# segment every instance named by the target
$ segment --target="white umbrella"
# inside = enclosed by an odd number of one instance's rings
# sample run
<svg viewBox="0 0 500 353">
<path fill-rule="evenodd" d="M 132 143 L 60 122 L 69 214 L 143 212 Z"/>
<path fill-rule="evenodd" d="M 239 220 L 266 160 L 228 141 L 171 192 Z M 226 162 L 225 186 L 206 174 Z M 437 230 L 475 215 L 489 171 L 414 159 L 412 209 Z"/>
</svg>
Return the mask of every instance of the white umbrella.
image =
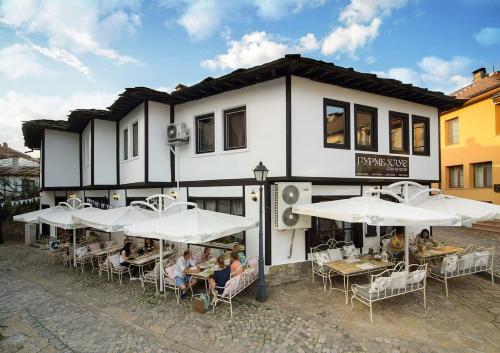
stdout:
<svg viewBox="0 0 500 353">
<path fill-rule="evenodd" d="M 293 213 L 337 220 L 353 223 L 367 223 L 368 225 L 383 226 L 409 226 L 414 225 L 457 226 L 461 225 L 460 218 L 444 213 L 428 210 L 399 203 L 392 202 L 369 196 L 363 196 L 337 200 L 296 206 L 292 208 Z M 408 236 L 405 236 L 405 257 L 406 269 L 409 265 L 409 245 Z"/>
<path fill-rule="evenodd" d="M 195 208 L 139 223 L 130 226 L 126 226 L 124 230 L 127 235 L 151 238 L 186 243 L 200 244 L 256 227 L 259 223 L 252 219 L 245 217 L 199 209 Z"/>
<path fill-rule="evenodd" d="M 345 199 L 295 206 L 292 211 L 295 213 L 312 216 L 337 220 L 353 223 L 367 223 L 368 225 L 383 226 L 439 225 L 444 226 L 451 226 L 460 225 L 460 219 L 456 216 L 440 212 L 428 210 L 399 203 L 392 202 L 369 196 L 362 196 Z"/>
<path fill-rule="evenodd" d="M 422 199 L 416 200 L 410 203 L 413 206 L 428 210 L 436 211 L 438 210 L 455 216 L 461 219 L 462 225 L 470 226 L 474 222 L 496 219 L 500 219 L 500 206 L 484 202 L 446 195 L 444 194 L 433 195 Z"/>
<path fill-rule="evenodd" d="M 91 212 L 72 214 L 73 220 L 77 222 L 93 228 L 108 232 L 114 232 L 123 231 L 123 227 L 159 217 L 157 212 L 144 209 L 137 206 L 127 206 L 113 209 L 103 210 L 96 212 Z"/>
<path fill-rule="evenodd" d="M 12 220 L 17 221 L 29 223 L 39 223 L 39 216 L 44 214 L 52 210 L 60 208 L 68 208 L 65 206 L 58 205 L 50 208 L 41 209 L 34 211 L 14 216 Z"/>
</svg>

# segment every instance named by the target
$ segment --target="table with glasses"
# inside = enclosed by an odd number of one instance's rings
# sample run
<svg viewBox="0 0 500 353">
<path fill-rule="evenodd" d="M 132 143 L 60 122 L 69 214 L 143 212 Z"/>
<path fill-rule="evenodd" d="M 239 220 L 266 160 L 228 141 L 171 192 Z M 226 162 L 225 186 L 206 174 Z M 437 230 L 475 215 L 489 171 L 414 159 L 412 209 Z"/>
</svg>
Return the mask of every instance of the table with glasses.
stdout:
<svg viewBox="0 0 500 353">
<path fill-rule="evenodd" d="M 190 274 L 192 278 L 197 278 L 195 279 L 203 280 L 205 284 L 205 289 L 207 294 L 209 294 L 209 279 L 212 274 L 213 276 L 214 270 L 209 267 L 202 271 L 195 273 Z"/>
<path fill-rule="evenodd" d="M 438 259 L 446 256 L 447 255 L 453 254 L 464 251 L 464 248 L 452 245 L 444 245 L 440 246 L 428 248 L 424 248 L 422 251 L 413 253 L 412 256 L 419 264 L 422 264 L 430 262 L 432 260 Z"/>
<path fill-rule="evenodd" d="M 207 243 L 198 244 L 194 244 L 188 243 L 188 247 L 192 246 L 196 246 L 207 247 L 221 250 L 230 251 L 234 248 L 233 247 L 234 243 L 211 242 L 210 242 L 205 242 Z M 245 246 L 240 244 L 239 246 L 241 251 L 245 251 Z"/>
<path fill-rule="evenodd" d="M 144 253 L 144 254 L 128 260 L 129 264 L 138 268 L 139 270 L 139 276 L 141 277 L 144 273 L 144 267 L 149 264 L 154 262 L 158 259 L 160 258 L 159 250 L 154 252 L 148 253 Z M 166 250 L 162 253 L 164 258 L 170 256 L 173 252 L 170 250 Z"/>
<path fill-rule="evenodd" d="M 341 260 L 329 262 L 325 264 L 335 276 L 339 275 L 343 277 L 343 288 L 337 288 L 333 287 L 331 277 L 333 276 L 329 276 L 330 286 L 330 292 L 333 290 L 337 290 L 345 293 L 346 304 L 348 304 L 349 284 L 349 278 L 355 276 L 383 271 L 394 266 L 394 262 L 389 261 L 385 262 L 380 260 L 374 259 L 369 256 L 359 256 L 355 262 L 351 262 L 350 260 Z"/>
</svg>

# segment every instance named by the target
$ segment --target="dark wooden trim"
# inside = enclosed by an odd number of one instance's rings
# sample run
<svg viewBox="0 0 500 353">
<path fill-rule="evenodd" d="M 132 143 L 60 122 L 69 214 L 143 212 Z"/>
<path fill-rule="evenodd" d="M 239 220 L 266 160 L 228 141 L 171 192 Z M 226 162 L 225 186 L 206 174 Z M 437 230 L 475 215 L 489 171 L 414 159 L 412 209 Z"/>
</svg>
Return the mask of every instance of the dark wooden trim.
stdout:
<svg viewBox="0 0 500 353">
<path fill-rule="evenodd" d="M 95 132 L 94 119 L 92 119 L 91 122 L 91 183 L 92 187 L 94 185 L 95 177 L 94 159 L 95 153 Z"/>
<path fill-rule="evenodd" d="M 350 102 L 346 102 L 325 98 L 323 100 L 323 120 L 324 146 L 325 148 L 346 149 L 350 149 Z M 343 108 L 345 113 L 344 120 L 344 144 L 333 144 L 327 142 L 327 106 L 333 106 Z"/>
<path fill-rule="evenodd" d="M 265 224 L 264 235 L 264 249 L 265 265 L 270 266 L 272 263 L 272 241 L 271 208 L 271 184 L 266 183 L 263 187 L 265 201 L 264 208 L 263 213 L 264 211 L 264 220 Z M 260 198 L 263 195 L 259 195 Z"/>
<path fill-rule="evenodd" d="M 412 153 L 413 155 L 428 156 L 430 156 L 430 119 L 427 117 L 416 115 L 412 115 L 411 130 L 411 143 L 412 149 L 411 147 Z M 415 146 L 414 145 L 414 124 L 418 122 L 424 122 L 425 124 L 425 138 L 424 136 L 425 141 L 424 152 L 419 152 L 414 150 Z"/>
<path fill-rule="evenodd" d="M 191 195 L 190 194 L 189 199 L 206 200 L 243 200 L 243 197 L 239 196 L 199 196 Z"/>
<path fill-rule="evenodd" d="M 82 162 L 83 164 L 82 155 L 82 132 L 79 132 L 79 171 L 80 187 L 83 186 L 83 171 Z"/>
<path fill-rule="evenodd" d="M 354 104 L 354 135 L 355 149 L 357 150 L 378 152 L 378 108 L 359 104 Z M 371 113 L 371 146 L 361 145 L 358 144 L 357 133 L 357 123 L 358 117 L 357 115 L 358 111 L 368 112 Z"/>
<path fill-rule="evenodd" d="M 243 207 L 243 216 L 246 216 L 246 204 L 245 189 L 245 185 L 242 185 L 242 191 Z"/>
<path fill-rule="evenodd" d="M 149 107 L 149 102 L 147 99 L 144 103 L 144 135 L 145 133 L 144 140 L 144 148 L 145 154 L 144 156 L 145 160 L 144 181 L 147 183 L 149 180 Z"/>
<path fill-rule="evenodd" d="M 223 143 L 224 151 L 236 150 L 241 149 L 245 149 L 248 147 L 247 120 L 246 111 L 246 107 L 247 106 L 243 105 L 237 108 L 227 109 L 223 111 Z M 235 147 L 231 148 L 227 147 L 226 134 L 226 114 L 235 112 L 240 111 L 242 111 L 242 109 L 245 113 L 245 146 L 241 147 Z"/>
<path fill-rule="evenodd" d="M 443 167 L 441 161 L 441 111 L 442 110 L 438 109 L 438 151 L 439 175 L 438 188 L 442 189 L 442 169 Z M 429 148 L 430 150 L 430 145 Z"/>
<path fill-rule="evenodd" d="M 44 189 L 46 180 L 45 169 L 46 164 L 45 161 L 45 150 L 46 144 L 45 146 L 46 134 L 45 128 L 42 135 L 41 145 L 42 145 L 41 153 L 42 165 L 42 169 L 41 173 L 42 177 L 41 188 Z"/>
<path fill-rule="evenodd" d="M 175 180 L 175 154 L 170 149 L 170 166 L 171 182 L 174 182 Z M 170 124 L 173 124 L 175 121 L 175 105 L 171 104 L 170 107 Z"/>
<path fill-rule="evenodd" d="M 389 142 L 389 152 L 392 154 L 398 154 L 409 155 L 409 114 L 393 111 L 389 111 L 389 115 L 388 124 L 389 132 L 388 136 Z M 391 120 L 396 118 L 400 118 L 403 122 L 403 145 L 404 151 L 396 151 L 392 149 L 391 136 Z"/>
<path fill-rule="evenodd" d="M 196 154 L 202 154 L 211 153 L 215 152 L 215 144 L 216 140 L 215 135 L 215 114 L 213 113 L 207 113 L 209 114 L 198 115 L 200 116 L 195 116 L 194 121 L 195 119 L 194 126 L 194 135 L 195 150 Z M 213 149 L 209 151 L 205 151 L 201 152 L 199 150 L 198 137 L 199 139 L 198 128 L 198 124 L 199 120 L 206 119 L 211 118 L 213 122 L 213 126 L 214 142 Z"/>
<path fill-rule="evenodd" d="M 292 105 L 291 101 L 292 97 L 291 76 L 292 75 L 288 74 L 285 77 L 285 83 L 286 105 L 285 109 L 286 113 L 286 176 L 291 178 L 292 174 L 292 114 Z"/>
<path fill-rule="evenodd" d="M 120 122 L 118 121 L 116 121 L 116 184 L 119 185 L 120 183 L 120 130 L 119 126 Z"/>
</svg>

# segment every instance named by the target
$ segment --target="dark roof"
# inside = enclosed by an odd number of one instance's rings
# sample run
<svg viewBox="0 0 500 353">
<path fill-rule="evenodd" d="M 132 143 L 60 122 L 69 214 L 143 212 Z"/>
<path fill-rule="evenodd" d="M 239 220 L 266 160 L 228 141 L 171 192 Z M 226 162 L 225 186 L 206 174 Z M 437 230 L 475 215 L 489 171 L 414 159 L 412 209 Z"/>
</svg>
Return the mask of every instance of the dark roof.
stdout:
<svg viewBox="0 0 500 353">
<path fill-rule="evenodd" d="M 36 161 L 36 159 L 25 153 L 16 150 L 8 146 L 7 143 L 2 143 L 4 144 L 0 144 L 0 159 L 15 158 L 13 157 L 23 158 L 29 160 Z"/>
<path fill-rule="evenodd" d="M 344 68 L 331 63 L 303 57 L 297 54 L 291 54 L 281 58 L 261 65 L 246 69 L 239 69 L 217 78 L 208 77 L 196 84 L 189 87 L 184 86 L 170 94 L 144 87 L 127 88 L 107 110 L 79 109 L 71 112 L 65 125 L 58 121 L 54 123 L 54 127 L 50 126 L 50 121 L 44 120 L 37 120 L 24 123 L 23 128 L 26 146 L 33 148 L 39 148 L 43 128 L 53 128 L 71 131 L 81 131 L 90 119 L 118 120 L 142 103 L 147 100 L 168 104 L 180 104 L 259 83 L 288 75 L 298 76 L 321 82 L 359 90 L 436 107 L 442 110 L 446 110 L 461 106 L 463 101 L 441 93 L 403 83 L 397 80 L 378 77 L 374 74 L 357 72 L 352 68 Z"/>
<path fill-rule="evenodd" d="M 479 79 L 475 82 L 452 93 L 451 95 L 461 99 L 470 99 L 478 96 L 482 94 L 500 87 L 500 72 L 497 71 Z"/>
</svg>

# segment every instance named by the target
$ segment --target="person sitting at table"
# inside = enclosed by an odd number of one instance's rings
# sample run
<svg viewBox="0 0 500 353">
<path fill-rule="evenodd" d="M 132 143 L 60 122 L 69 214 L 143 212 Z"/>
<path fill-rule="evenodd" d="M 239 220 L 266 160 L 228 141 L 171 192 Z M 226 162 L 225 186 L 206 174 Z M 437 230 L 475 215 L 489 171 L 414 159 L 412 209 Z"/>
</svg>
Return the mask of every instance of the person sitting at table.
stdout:
<svg viewBox="0 0 500 353">
<path fill-rule="evenodd" d="M 389 250 L 393 257 L 399 260 L 403 258 L 405 242 L 405 239 L 404 228 L 400 227 L 396 228 L 396 233 L 391 239 L 389 245 Z"/>
<path fill-rule="evenodd" d="M 191 274 L 199 272 L 199 270 L 195 268 L 193 269 L 191 268 L 195 267 L 195 263 L 192 257 L 192 253 L 190 249 L 186 249 L 181 257 L 177 261 L 174 270 L 174 276 L 176 285 L 180 287 L 181 291 L 181 299 L 184 299 L 188 290 L 197 283 L 196 279 L 192 279 Z"/>
<path fill-rule="evenodd" d="M 433 239 L 428 229 L 423 229 L 420 233 L 418 237 L 418 242 L 423 245 L 437 246 L 437 242 L 433 240 Z"/>
<path fill-rule="evenodd" d="M 246 261 L 246 257 L 244 253 L 241 249 L 239 244 L 237 243 L 236 242 L 233 246 L 233 247 L 232 251 L 237 253 L 238 254 L 238 258 L 241 264 L 245 265 L 247 260 Z"/>
<path fill-rule="evenodd" d="M 230 255 L 230 268 L 231 274 L 234 278 L 234 276 L 239 276 L 243 271 L 243 267 L 240 261 L 239 260 L 239 256 L 237 252 L 233 251 Z"/>
<path fill-rule="evenodd" d="M 150 253 L 155 251 L 154 243 L 153 239 L 146 238 L 144 241 L 144 251 Z"/>
<path fill-rule="evenodd" d="M 229 281 L 231 272 L 230 267 L 225 265 L 224 257 L 220 255 L 217 259 L 218 270 L 215 270 L 213 275 L 209 276 L 209 285 L 210 293 L 214 294 L 212 293 L 215 288 L 220 295 L 222 293 L 227 282 Z"/>
<path fill-rule="evenodd" d="M 132 251 L 131 249 L 132 243 L 128 242 L 126 242 L 120 252 L 120 266 L 129 267 L 130 268 L 131 280 L 137 280 L 140 278 L 137 278 L 137 273 L 138 269 L 136 267 L 130 267 L 130 266 L 130 264 L 129 260 L 133 258 L 132 255 Z"/>
<path fill-rule="evenodd" d="M 203 263 L 211 259 L 213 256 L 211 252 L 211 248 L 209 247 L 204 247 L 202 254 L 200 256 L 199 262 Z"/>
</svg>

